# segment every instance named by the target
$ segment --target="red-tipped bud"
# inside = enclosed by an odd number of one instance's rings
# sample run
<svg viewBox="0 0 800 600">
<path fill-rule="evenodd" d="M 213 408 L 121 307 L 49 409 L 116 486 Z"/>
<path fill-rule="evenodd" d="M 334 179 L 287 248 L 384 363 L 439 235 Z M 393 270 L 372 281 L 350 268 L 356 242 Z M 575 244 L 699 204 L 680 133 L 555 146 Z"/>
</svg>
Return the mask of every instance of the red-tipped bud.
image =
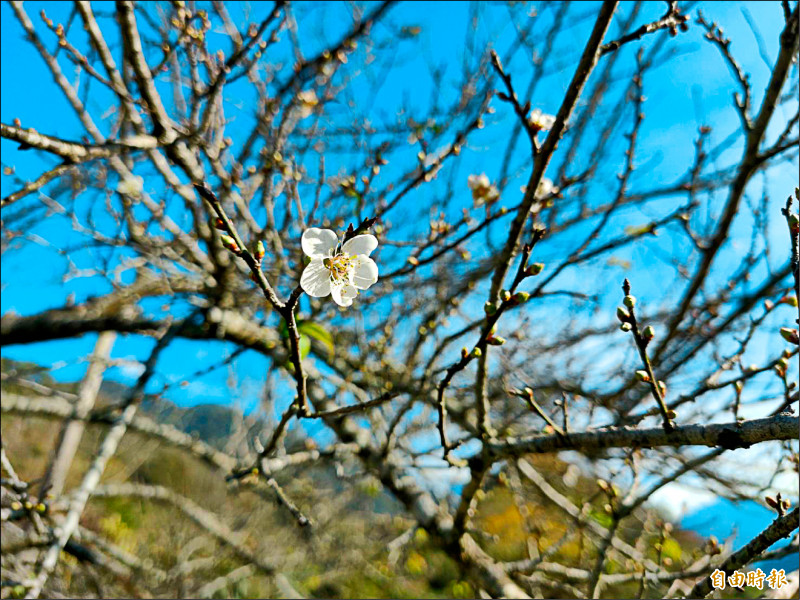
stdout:
<svg viewBox="0 0 800 600">
<path fill-rule="evenodd" d="M 225 222 L 220 217 L 216 218 L 214 224 L 215 228 L 222 231 L 226 231 L 226 227 Z"/>
<path fill-rule="evenodd" d="M 507 290 L 501 290 L 500 294 L 500 298 L 505 302 L 509 301 L 511 297 L 511 293 Z"/>
<path fill-rule="evenodd" d="M 788 306 L 797 307 L 798 305 L 798 300 L 796 296 L 785 296 L 781 298 L 779 302 L 784 303 L 790 305 Z"/>
<path fill-rule="evenodd" d="M 623 323 L 630 322 L 631 318 L 630 313 L 626 309 L 622 307 L 618 307 L 616 313 L 618 319 Z"/>
<path fill-rule="evenodd" d="M 644 339 L 649 342 L 650 341 L 655 337 L 655 331 L 653 327 L 652 326 L 648 326 L 643 330 L 642 335 L 643 339 Z"/>
<path fill-rule="evenodd" d="M 647 372 L 643 370 L 640 370 L 636 371 L 635 376 L 638 381 L 646 383 L 650 382 L 650 378 Z"/>
<path fill-rule="evenodd" d="M 239 254 L 240 250 L 235 240 L 231 237 L 227 235 L 221 235 L 220 237 L 223 247 L 234 253 Z"/>
<path fill-rule="evenodd" d="M 468 356 L 469 352 L 469 351 L 466 347 L 462 347 L 461 351 L 461 355 L 462 359 L 464 359 Z"/>
<path fill-rule="evenodd" d="M 792 328 L 784 327 L 780 329 L 781 336 L 788 342 L 796 345 L 800 345 L 800 339 L 798 336 L 798 330 Z"/>
<path fill-rule="evenodd" d="M 256 246 L 255 255 L 256 260 L 260 262 L 263 258 L 265 255 L 265 247 L 262 241 L 259 241 Z"/>
</svg>

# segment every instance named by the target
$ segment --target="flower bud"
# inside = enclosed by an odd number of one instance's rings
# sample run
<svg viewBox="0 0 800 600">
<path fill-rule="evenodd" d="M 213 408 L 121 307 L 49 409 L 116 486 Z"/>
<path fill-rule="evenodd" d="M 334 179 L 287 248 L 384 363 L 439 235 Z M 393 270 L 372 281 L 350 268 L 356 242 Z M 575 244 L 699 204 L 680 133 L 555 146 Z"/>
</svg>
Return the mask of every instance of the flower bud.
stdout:
<svg viewBox="0 0 800 600">
<path fill-rule="evenodd" d="M 18 511 L 22 509 L 22 504 L 18 501 L 12 501 L 11 505 L 10 503 L 10 508 L 15 511 Z"/>
<path fill-rule="evenodd" d="M 734 384 L 737 393 L 741 393 L 741 392 L 743 388 L 743 384 L 741 380 L 737 380 Z"/>
<path fill-rule="evenodd" d="M 256 260 L 260 262 L 263 258 L 265 255 L 265 247 L 262 241 L 258 241 L 255 252 L 255 256 Z"/>
<path fill-rule="evenodd" d="M 517 292 L 512 296 L 513 301 L 517 304 L 521 304 L 527 302 L 530 298 L 530 294 L 526 292 Z"/>
<path fill-rule="evenodd" d="M 497 307 L 495 303 L 491 301 L 487 301 L 484 306 L 484 310 L 487 315 L 490 316 L 494 315 L 497 311 Z"/>
<path fill-rule="evenodd" d="M 797 230 L 800 226 L 800 216 L 799 218 L 797 214 L 791 214 L 789 218 L 789 225 L 792 230 Z"/>
<path fill-rule="evenodd" d="M 618 307 L 616 313 L 617 317 L 620 321 L 624 323 L 626 322 L 630 322 L 631 316 L 629 312 L 623 307 Z"/>
<path fill-rule="evenodd" d="M 798 300 L 796 296 L 786 296 L 780 299 L 781 302 L 787 304 L 792 307 L 797 307 L 798 305 Z"/>
<path fill-rule="evenodd" d="M 665 382 L 663 381 L 659 381 L 658 383 L 658 387 L 660 391 L 662 398 L 666 396 L 667 391 L 667 387 Z"/>
<path fill-rule="evenodd" d="M 469 352 L 469 351 L 466 347 L 462 347 L 461 351 L 461 355 L 462 359 L 466 358 L 468 356 Z"/>
<path fill-rule="evenodd" d="M 647 341 L 649 341 L 653 339 L 655 335 L 655 332 L 653 327 L 652 326 L 648 326 L 643 330 L 642 334 L 643 338 Z"/>
<path fill-rule="evenodd" d="M 666 415 L 669 420 L 673 420 L 677 418 L 678 415 L 676 411 L 672 409 L 670 409 L 666 411 Z"/>
<path fill-rule="evenodd" d="M 471 351 L 471 356 L 475 357 L 476 358 L 480 357 L 482 354 L 482 352 L 480 348 L 476 347 Z"/>
<path fill-rule="evenodd" d="M 623 331 L 628 332 L 632 330 L 632 326 L 631 324 L 626 322 L 627 323 L 623 323 L 620 325 L 620 329 Z"/>
<path fill-rule="evenodd" d="M 798 337 L 798 330 L 792 328 L 784 327 L 780 329 L 781 336 L 788 342 L 796 345 L 800 345 L 800 340 Z"/>
<path fill-rule="evenodd" d="M 494 346 L 499 346 L 503 345 L 506 341 L 505 338 L 503 338 L 499 336 L 491 336 L 487 339 L 487 343 Z"/>
<path fill-rule="evenodd" d="M 527 267 L 525 271 L 526 275 L 531 276 L 535 276 L 540 274 L 544 268 L 545 265 L 542 263 L 533 263 Z"/>
<path fill-rule="evenodd" d="M 623 300 L 623 302 L 624 306 L 630 309 L 630 308 L 634 308 L 636 302 L 636 298 L 634 296 L 630 295 L 626 295 Z"/>
<path fill-rule="evenodd" d="M 650 378 L 647 372 L 643 370 L 640 370 L 636 371 L 635 376 L 638 381 L 646 383 L 650 382 Z"/>
<path fill-rule="evenodd" d="M 220 218 L 216 218 L 215 221 L 215 225 L 214 223 L 215 228 L 219 230 L 224 231 L 226 230 L 225 222 Z"/>
<path fill-rule="evenodd" d="M 46 509 L 46 505 L 43 503 L 39 502 L 35 507 L 36 511 L 42 514 L 45 513 Z"/>
<path fill-rule="evenodd" d="M 505 290 L 501 290 L 500 295 L 501 299 L 505 302 L 509 301 L 511 297 L 511 293 L 507 290 L 503 289 Z"/>
<path fill-rule="evenodd" d="M 221 235 L 220 238 L 223 246 L 230 251 L 238 254 L 240 251 L 238 246 L 233 238 L 227 235 Z"/>
</svg>

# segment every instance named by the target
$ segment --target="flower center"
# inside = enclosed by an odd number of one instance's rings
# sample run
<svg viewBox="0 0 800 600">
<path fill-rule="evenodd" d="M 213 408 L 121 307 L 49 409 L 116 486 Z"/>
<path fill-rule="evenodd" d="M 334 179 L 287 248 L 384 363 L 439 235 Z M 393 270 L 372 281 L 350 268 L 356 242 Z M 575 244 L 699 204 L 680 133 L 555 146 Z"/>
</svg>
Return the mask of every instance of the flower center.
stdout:
<svg viewBox="0 0 800 600">
<path fill-rule="evenodd" d="M 335 256 L 323 259 L 323 264 L 330 271 L 331 282 L 338 283 L 347 278 L 347 275 L 352 266 L 353 258 L 342 253 Z"/>
</svg>

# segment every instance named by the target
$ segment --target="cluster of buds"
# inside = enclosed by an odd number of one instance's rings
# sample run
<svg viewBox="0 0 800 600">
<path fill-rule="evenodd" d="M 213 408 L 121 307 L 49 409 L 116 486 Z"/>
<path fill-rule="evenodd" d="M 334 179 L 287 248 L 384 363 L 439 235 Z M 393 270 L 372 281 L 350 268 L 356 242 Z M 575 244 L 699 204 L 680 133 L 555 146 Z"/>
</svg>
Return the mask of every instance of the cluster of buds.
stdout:
<svg viewBox="0 0 800 600">
<path fill-rule="evenodd" d="M 775 371 L 780 378 L 785 378 L 789 363 L 787 356 L 782 356 L 777 362 L 774 367 Z"/>
<path fill-rule="evenodd" d="M 614 498 L 617 496 L 617 492 L 613 485 L 603 479 L 598 479 L 597 484 L 600 489 L 604 493 L 610 498 Z"/>
<path fill-rule="evenodd" d="M 647 371 L 643 370 L 637 370 L 635 373 L 635 377 L 637 381 L 644 383 L 650 383 L 653 381 Z M 665 381 L 658 381 L 657 385 L 662 397 L 665 397 L 667 392 L 667 387 Z M 674 416 L 669 417 L 674 419 Z M 673 413 L 675 411 L 668 411 Z"/>
<path fill-rule="evenodd" d="M 34 502 L 30 499 L 26 497 L 21 501 L 15 500 L 10 503 L 9 507 L 14 511 L 38 512 L 39 514 L 43 514 L 47 512 L 48 508 L 47 504 L 46 504 L 40 500 Z"/>
<path fill-rule="evenodd" d="M 785 515 L 785 511 L 791 507 L 791 501 L 787 499 L 782 499 L 781 495 L 782 494 L 778 493 L 775 498 L 768 496 L 765 497 L 765 501 L 767 505 L 774 509 L 781 517 Z"/>
<path fill-rule="evenodd" d="M 309 89 L 301 92 L 297 95 L 298 104 L 300 119 L 304 119 L 312 114 L 315 108 L 320 103 L 314 90 Z"/>
<path fill-rule="evenodd" d="M 223 247 L 237 255 L 241 254 L 241 250 L 235 240 L 230 235 L 224 234 L 220 234 L 220 240 L 223 246 Z M 216 218 L 214 224 L 215 228 L 220 231 L 227 231 L 226 224 L 222 218 Z"/>
<path fill-rule="evenodd" d="M 499 191 L 496 186 L 492 185 L 485 173 L 480 175 L 470 175 L 468 178 L 468 186 L 472 193 L 475 208 L 485 204 L 490 205 L 497 201 L 500 196 Z"/>
</svg>

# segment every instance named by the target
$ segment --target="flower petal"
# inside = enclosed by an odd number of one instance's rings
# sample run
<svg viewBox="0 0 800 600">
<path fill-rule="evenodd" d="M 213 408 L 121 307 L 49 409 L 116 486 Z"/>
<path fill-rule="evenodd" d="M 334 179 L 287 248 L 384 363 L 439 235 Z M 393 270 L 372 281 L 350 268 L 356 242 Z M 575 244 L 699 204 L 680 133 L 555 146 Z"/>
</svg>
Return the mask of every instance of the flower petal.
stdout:
<svg viewBox="0 0 800 600">
<path fill-rule="evenodd" d="M 338 239 L 335 233 L 328 229 L 310 228 L 302 234 L 301 245 L 305 254 L 312 258 L 328 256 L 336 247 L 338 243 Z"/>
<path fill-rule="evenodd" d="M 357 255 L 368 255 L 378 246 L 378 241 L 376 237 L 370 234 L 363 234 L 354 237 L 345 243 L 342 248 L 343 252 L 352 256 Z"/>
<path fill-rule="evenodd" d="M 358 294 L 358 290 L 352 285 L 346 283 L 342 285 L 335 285 L 331 286 L 331 294 L 333 299 L 339 306 L 346 307 L 350 306 L 352 304 L 353 300 Z"/>
<path fill-rule="evenodd" d="M 322 259 L 312 259 L 312 261 L 307 265 L 302 274 L 300 283 L 302 288 L 309 296 L 316 297 L 325 297 L 331 293 L 330 272 L 325 266 Z"/>
<path fill-rule="evenodd" d="M 365 290 L 378 281 L 378 268 L 374 260 L 364 255 L 357 256 L 351 275 L 351 281 L 354 286 L 359 289 Z"/>
</svg>

